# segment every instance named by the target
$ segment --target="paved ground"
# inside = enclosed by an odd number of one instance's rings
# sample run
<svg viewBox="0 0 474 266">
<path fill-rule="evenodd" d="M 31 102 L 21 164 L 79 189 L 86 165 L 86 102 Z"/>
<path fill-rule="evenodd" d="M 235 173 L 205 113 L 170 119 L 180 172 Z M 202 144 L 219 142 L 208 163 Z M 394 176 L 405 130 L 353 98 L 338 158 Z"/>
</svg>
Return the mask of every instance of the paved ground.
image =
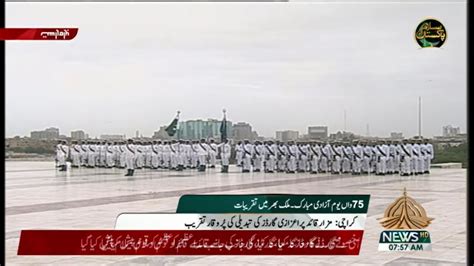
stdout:
<svg viewBox="0 0 474 266">
<path fill-rule="evenodd" d="M 144 170 L 137 172 L 133 178 L 123 177 L 123 170 L 103 169 L 78 169 L 65 173 L 55 171 L 53 162 L 7 162 L 6 167 L 6 265 L 29 263 L 33 265 L 42 264 L 71 265 L 97 264 L 140 265 L 168 265 L 183 264 L 204 265 L 209 264 L 256 265 L 335 264 L 382 264 L 399 265 L 433 263 L 447 265 L 466 265 L 466 171 L 462 169 L 433 169 L 431 175 L 422 177 L 378 176 L 340 176 L 299 174 L 295 175 L 279 174 L 243 174 L 231 167 L 229 174 L 222 175 L 215 169 L 203 174 L 194 171 L 176 172 Z M 371 194 L 369 210 L 360 256 L 354 257 L 340 256 L 336 257 L 312 256 L 287 257 L 249 256 L 189 256 L 171 257 L 95 256 L 81 257 L 59 256 L 16 256 L 20 229 L 85 229 L 89 228 L 112 229 L 117 215 L 122 212 L 132 211 L 154 212 L 174 212 L 180 195 L 188 193 L 198 194 L 276 193 L 334 194 Z M 409 194 L 425 207 L 429 216 L 435 218 L 429 229 L 433 244 L 433 251 L 398 253 L 377 252 L 378 240 L 382 228 L 376 220 L 393 200 L 401 195 L 403 187 L 407 188 Z"/>
</svg>

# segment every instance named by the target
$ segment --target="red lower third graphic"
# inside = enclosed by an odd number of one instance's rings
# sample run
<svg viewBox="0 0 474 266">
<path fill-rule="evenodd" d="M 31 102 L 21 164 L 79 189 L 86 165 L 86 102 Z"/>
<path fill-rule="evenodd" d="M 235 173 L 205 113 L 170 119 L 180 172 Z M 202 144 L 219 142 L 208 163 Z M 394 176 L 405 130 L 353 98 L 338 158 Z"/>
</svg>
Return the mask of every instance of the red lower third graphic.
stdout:
<svg viewBox="0 0 474 266">
<path fill-rule="evenodd" d="M 78 32 L 78 28 L 0 28 L 0 40 L 51 40 L 64 41 L 71 40 L 75 38 Z"/>
<path fill-rule="evenodd" d="M 22 230 L 19 244 L 18 255 L 358 255 L 362 240 L 363 230 L 308 230 L 294 231 L 274 230 L 270 231 L 208 230 L 193 231 L 185 230 L 85 230 Z"/>
</svg>

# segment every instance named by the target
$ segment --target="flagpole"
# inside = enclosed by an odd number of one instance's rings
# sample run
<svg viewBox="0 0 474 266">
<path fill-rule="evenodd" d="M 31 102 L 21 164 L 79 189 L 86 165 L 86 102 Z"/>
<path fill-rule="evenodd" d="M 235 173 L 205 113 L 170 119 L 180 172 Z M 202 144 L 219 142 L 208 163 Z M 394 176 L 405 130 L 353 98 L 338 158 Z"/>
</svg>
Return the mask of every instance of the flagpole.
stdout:
<svg viewBox="0 0 474 266">
<path fill-rule="evenodd" d="M 177 116 L 176 117 L 178 122 L 177 123 L 177 134 L 176 136 L 179 141 L 180 137 L 179 124 L 179 118 L 180 112 L 178 109 L 177 114 Z"/>
<path fill-rule="evenodd" d="M 227 127 L 226 114 L 226 110 L 224 107 L 223 112 L 225 125 L 224 123 L 223 127 L 224 125 L 225 135 L 227 139 Z M 224 141 L 221 137 L 221 142 L 222 142 Z M 221 134 L 223 134 L 222 131 Z"/>
</svg>

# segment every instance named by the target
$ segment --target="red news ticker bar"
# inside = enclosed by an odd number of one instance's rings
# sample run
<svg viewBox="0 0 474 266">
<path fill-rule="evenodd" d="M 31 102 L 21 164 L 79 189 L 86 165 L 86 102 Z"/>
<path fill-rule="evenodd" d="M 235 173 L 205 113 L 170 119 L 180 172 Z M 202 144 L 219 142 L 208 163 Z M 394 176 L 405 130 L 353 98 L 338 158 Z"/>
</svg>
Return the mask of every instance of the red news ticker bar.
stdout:
<svg viewBox="0 0 474 266">
<path fill-rule="evenodd" d="M 78 32 L 78 28 L 0 28 L 0 40 L 60 40 L 65 41 L 74 39 Z"/>
<path fill-rule="evenodd" d="M 169 230 L 165 231 L 161 230 L 22 230 L 19 244 L 18 255 L 358 255 L 362 240 L 363 230 L 314 230 L 288 231 L 276 230 L 272 231 L 218 230 Z"/>
</svg>

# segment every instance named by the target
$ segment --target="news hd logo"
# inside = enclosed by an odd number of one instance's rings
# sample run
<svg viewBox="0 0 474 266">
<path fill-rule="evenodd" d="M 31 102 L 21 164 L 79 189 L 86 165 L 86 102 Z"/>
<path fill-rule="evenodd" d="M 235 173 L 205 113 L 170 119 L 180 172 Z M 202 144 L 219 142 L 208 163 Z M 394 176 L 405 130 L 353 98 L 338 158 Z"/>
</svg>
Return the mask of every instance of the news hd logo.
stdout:
<svg viewBox="0 0 474 266">
<path fill-rule="evenodd" d="M 428 217 L 424 208 L 412 198 L 407 195 L 406 189 L 404 189 L 404 194 L 400 197 L 385 210 L 384 217 L 378 219 L 383 227 L 388 230 L 382 231 L 379 241 L 379 251 L 416 251 L 431 250 L 431 242 L 430 233 L 425 230 L 419 230 L 427 227 L 433 219 Z"/>
</svg>

